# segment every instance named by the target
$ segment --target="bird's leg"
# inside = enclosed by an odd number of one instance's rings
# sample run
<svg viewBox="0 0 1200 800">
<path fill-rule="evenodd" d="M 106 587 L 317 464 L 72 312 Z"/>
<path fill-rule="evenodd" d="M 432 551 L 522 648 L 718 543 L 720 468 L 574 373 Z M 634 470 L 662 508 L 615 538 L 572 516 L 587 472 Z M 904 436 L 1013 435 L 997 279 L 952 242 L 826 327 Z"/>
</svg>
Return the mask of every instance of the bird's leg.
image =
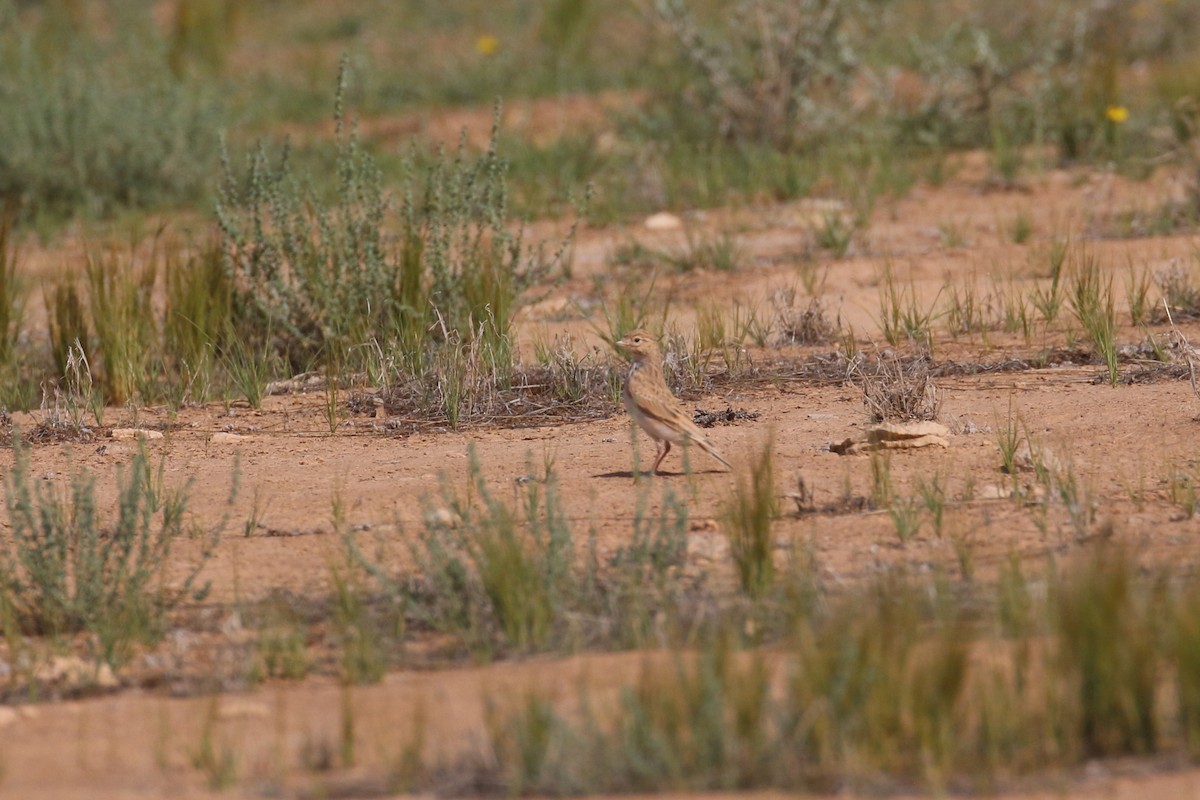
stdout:
<svg viewBox="0 0 1200 800">
<path fill-rule="evenodd" d="M 656 474 L 659 474 L 659 467 L 661 463 L 665 458 L 671 449 L 671 442 L 665 439 L 661 441 L 663 446 L 660 454 L 658 454 L 654 467 L 652 471 Z"/>
</svg>

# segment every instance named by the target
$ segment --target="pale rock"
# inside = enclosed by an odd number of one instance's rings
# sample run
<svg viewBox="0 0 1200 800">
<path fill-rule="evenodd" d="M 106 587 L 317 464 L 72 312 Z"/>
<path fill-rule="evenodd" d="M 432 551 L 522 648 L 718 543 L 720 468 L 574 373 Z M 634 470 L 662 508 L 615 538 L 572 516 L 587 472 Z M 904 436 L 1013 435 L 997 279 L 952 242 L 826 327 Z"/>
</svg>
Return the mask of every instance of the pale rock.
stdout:
<svg viewBox="0 0 1200 800">
<path fill-rule="evenodd" d="M 251 437 L 239 434 L 228 432 L 217 432 L 212 434 L 209 441 L 213 444 L 234 444 L 248 441 Z"/>
<path fill-rule="evenodd" d="M 648 217 L 644 220 L 643 225 L 648 231 L 664 231 L 677 230 L 683 228 L 683 223 L 680 217 L 669 212 L 658 212 Z"/>
<path fill-rule="evenodd" d="M 120 685 L 110 666 L 105 663 L 88 662 L 76 656 L 55 656 L 35 670 L 34 676 L 39 682 L 49 684 L 63 684 L 75 687 L 96 687 L 104 689 L 113 689 Z"/>
<path fill-rule="evenodd" d="M 1039 464 L 1043 469 L 1052 474 L 1061 473 L 1064 469 L 1063 463 L 1051 449 L 1043 445 L 1039 445 L 1035 452 L 1027 439 L 1021 441 L 1014 455 L 1013 464 L 1016 470 L 1022 472 L 1036 471 Z"/>
<path fill-rule="evenodd" d="M 722 561 L 729 557 L 729 544 L 727 538 L 719 532 L 712 532 L 707 531 L 687 535 L 687 556 L 688 560 L 701 559 L 713 562 Z"/>
<path fill-rule="evenodd" d="M 787 222 L 794 226 L 808 228 L 820 228 L 826 226 L 830 219 L 838 219 L 848 225 L 851 221 L 851 213 L 848 205 L 842 201 L 817 198 L 806 198 L 792 205 L 790 217 Z"/>
<path fill-rule="evenodd" d="M 975 499 L 982 500 L 990 500 L 1005 499 L 1012 496 L 1013 490 L 1011 487 L 1006 487 L 994 484 L 989 484 L 981 487 L 975 492 Z"/>
<path fill-rule="evenodd" d="M 453 529 L 458 527 L 461 521 L 457 514 L 450 509 L 443 507 L 434 510 L 426 514 L 425 521 L 428 527 L 448 529 Z"/>
<path fill-rule="evenodd" d="M 949 428 L 936 422 L 913 422 L 911 423 L 883 423 L 869 427 L 864 431 L 839 443 L 831 443 L 829 447 L 830 451 L 842 455 L 858 454 L 876 450 L 916 449 L 927 447 L 949 447 Z"/>
<path fill-rule="evenodd" d="M 164 434 L 159 431 L 136 428 L 117 428 L 112 430 L 110 434 L 111 438 L 118 441 L 143 440 L 160 440 L 164 438 Z"/>
<path fill-rule="evenodd" d="M 270 396 L 305 392 L 324 388 L 326 381 L 325 376 L 318 372 L 309 371 L 291 378 L 269 382 L 265 388 L 265 393 Z"/>
</svg>

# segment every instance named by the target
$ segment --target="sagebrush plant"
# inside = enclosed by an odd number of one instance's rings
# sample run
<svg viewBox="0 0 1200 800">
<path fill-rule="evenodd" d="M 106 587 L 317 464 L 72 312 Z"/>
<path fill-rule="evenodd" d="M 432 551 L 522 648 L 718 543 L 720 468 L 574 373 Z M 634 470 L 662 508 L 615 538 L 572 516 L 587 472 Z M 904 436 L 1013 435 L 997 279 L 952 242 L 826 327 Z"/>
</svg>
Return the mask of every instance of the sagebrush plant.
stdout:
<svg viewBox="0 0 1200 800">
<path fill-rule="evenodd" d="M 646 284 L 644 292 L 640 291 L 641 285 L 633 281 L 620 281 L 620 291 L 611 307 L 605 299 L 601 299 L 600 310 L 604 320 L 604 326 L 595 328 L 597 334 L 611 346 L 633 330 L 643 329 L 658 335 L 664 330 L 671 300 L 670 294 L 662 301 L 655 289 L 656 282 L 653 277 Z"/>
<path fill-rule="evenodd" d="M 851 248 L 856 230 L 853 222 L 848 221 L 844 214 L 837 212 L 827 212 L 822 215 L 821 224 L 814 227 L 814 238 L 818 246 L 830 252 L 834 258 L 839 259 L 845 257 Z"/>
<path fill-rule="evenodd" d="M 430 511 L 425 530 L 411 547 L 420 577 L 395 579 L 358 550 L 362 563 L 390 590 L 406 596 L 409 616 L 415 621 L 458 636 L 469 650 L 483 657 L 499 644 L 522 651 L 543 649 L 553 631 L 554 618 L 567 606 L 564 596 L 574 555 L 571 534 L 550 472 L 525 483 L 524 508 L 508 505 L 489 492 L 473 452 L 466 496 L 445 487 L 441 512 Z"/>
<path fill-rule="evenodd" d="M 1145 24 L 1133 19 L 1125 7 L 1063 2 L 1052 9 L 1028 6 L 1017 9 L 978 7 L 968 17 L 937 28 L 935 37 L 922 30 L 912 36 L 910 66 L 924 78 L 917 91 L 909 88 L 905 102 L 892 104 L 889 110 L 902 141 L 944 147 L 989 146 L 995 177 L 1008 185 L 1016 178 L 1025 146 L 1054 145 L 1062 159 L 1113 158 L 1112 125 L 1105 120 L 1105 110 L 1119 104 L 1117 73 L 1144 48 L 1155 49 L 1151 41 L 1162 32 L 1150 33 L 1158 21 Z M 1125 130 L 1126 138 L 1143 136 L 1140 130 Z"/>
<path fill-rule="evenodd" d="M 652 8 L 688 67 L 687 82 L 689 90 L 667 99 L 668 106 L 690 116 L 690 124 L 734 142 L 762 145 L 789 151 L 824 141 L 848 127 L 853 113 L 844 101 L 858 66 L 854 25 L 863 23 L 865 7 L 854 0 L 803 0 L 794 3 L 775 0 L 738 0 L 715 36 L 709 32 L 682 0 L 655 0 Z"/>
<path fill-rule="evenodd" d="M 65 490 L 31 478 L 27 452 L 17 443 L 12 467 L 5 484 L 11 535 L 0 548 L 4 568 L 0 578 L 0 602 L 5 618 L 23 634 L 58 637 L 84 631 L 96 636 L 102 658 L 115 667 L 126 664 L 136 644 L 155 641 L 166 632 L 167 614 L 183 600 L 203 597 L 208 587 L 197 583 L 200 571 L 212 551 L 219 529 L 198 532 L 204 543 L 198 560 L 173 587 L 164 584 L 164 571 L 176 537 L 189 532 L 186 528 L 187 485 L 173 489 L 163 486 L 161 469 L 156 475 L 145 448 L 139 448 L 130 459 L 128 474 L 117 472 L 118 501 L 112 516 L 102 512 L 96 502 L 95 477 L 78 472 Z"/>
<path fill-rule="evenodd" d="M 108 215 L 123 209 L 145 209 L 193 202 L 203 195 L 217 156 L 217 128 L 224 113 L 215 93 L 201 85 L 182 82 L 166 66 L 162 39 L 145 15 L 131 7 L 111 6 L 103 13 L 105 24 L 66 18 L 64 13 L 28 14 L 7 0 L 0 5 L 0 109 L 0 198 L 17 204 L 22 220 L 61 219 L 77 214 Z"/>
<path fill-rule="evenodd" d="M 508 215 L 507 164 L 497 151 L 499 108 L 488 149 L 474 157 L 463 138 L 452 156 L 444 152 L 422 169 L 413 156 L 403 162 L 399 199 L 387 194 L 376 159 L 362 147 L 355 124 L 348 122 L 342 104 L 348 78 L 344 61 L 335 98 L 337 184 L 332 200 L 327 200 L 293 170 L 286 148 L 274 161 L 262 145 L 250 156 L 245 174 L 236 173 L 227 155 L 217 214 L 233 289 L 233 318 L 237 333 L 251 341 L 262 341 L 270 329 L 273 347 L 298 370 L 324 354 L 340 352 L 348 363 L 354 347 L 375 338 L 404 355 L 403 370 L 422 375 L 442 351 L 478 344 L 497 381 L 503 382 L 511 375 L 514 358 L 511 323 L 522 290 L 564 256 L 570 238 L 551 252 L 525 244 L 522 231 L 510 229 Z"/>
<path fill-rule="evenodd" d="M 1167 320 L 1168 316 L 1181 319 L 1191 319 L 1200 317 L 1200 287 L 1195 282 L 1192 269 L 1179 264 L 1173 264 L 1170 268 L 1155 274 L 1156 282 L 1163 298 L 1162 302 L 1169 308 L 1169 312 L 1156 310 L 1152 318 L 1153 322 L 1160 323 Z"/>
</svg>

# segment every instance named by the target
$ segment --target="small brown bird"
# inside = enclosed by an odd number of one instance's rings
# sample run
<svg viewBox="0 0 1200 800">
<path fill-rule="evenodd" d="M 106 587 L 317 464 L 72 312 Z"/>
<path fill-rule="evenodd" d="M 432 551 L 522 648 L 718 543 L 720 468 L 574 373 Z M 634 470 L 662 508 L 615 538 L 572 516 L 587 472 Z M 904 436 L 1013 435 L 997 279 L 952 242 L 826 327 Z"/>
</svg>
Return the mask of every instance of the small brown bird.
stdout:
<svg viewBox="0 0 1200 800">
<path fill-rule="evenodd" d="M 665 382 L 661 367 L 662 357 L 655 339 L 644 331 L 638 330 L 630 333 L 615 344 L 631 353 L 632 359 L 623 393 L 623 401 L 628 411 L 641 427 L 656 442 L 656 459 L 652 472 L 658 473 L 659 466 L 671 449 L 672 444 L 686 445 L 694 443 L 726 467 L 732 468 L 681 408 Z"/>
</svg>

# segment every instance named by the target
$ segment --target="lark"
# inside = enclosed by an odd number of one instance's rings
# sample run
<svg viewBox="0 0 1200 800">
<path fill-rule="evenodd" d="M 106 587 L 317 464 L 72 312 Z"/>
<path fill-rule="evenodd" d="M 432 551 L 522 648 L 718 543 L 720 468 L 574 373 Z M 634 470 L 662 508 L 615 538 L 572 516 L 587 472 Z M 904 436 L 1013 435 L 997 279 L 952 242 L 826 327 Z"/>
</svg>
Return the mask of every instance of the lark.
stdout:
<svg viewBox="0 0 1200 800">
<path fill-rule="evenodd" d="M 677 400 L 665 383 L 661 367 L 662 357 L 655 339 L 643 330 L 631 332 L 616 344 L 633 355 L 623 393 L 623 401 L 628 411 L 641 427 L 656 443 L 656 458 L 652 472 L 658 473 L 660 465 L 675 443 L 685 446 L 694 443 L 726 467 L 733 469 L 681 408 Z"/>
</svg>

